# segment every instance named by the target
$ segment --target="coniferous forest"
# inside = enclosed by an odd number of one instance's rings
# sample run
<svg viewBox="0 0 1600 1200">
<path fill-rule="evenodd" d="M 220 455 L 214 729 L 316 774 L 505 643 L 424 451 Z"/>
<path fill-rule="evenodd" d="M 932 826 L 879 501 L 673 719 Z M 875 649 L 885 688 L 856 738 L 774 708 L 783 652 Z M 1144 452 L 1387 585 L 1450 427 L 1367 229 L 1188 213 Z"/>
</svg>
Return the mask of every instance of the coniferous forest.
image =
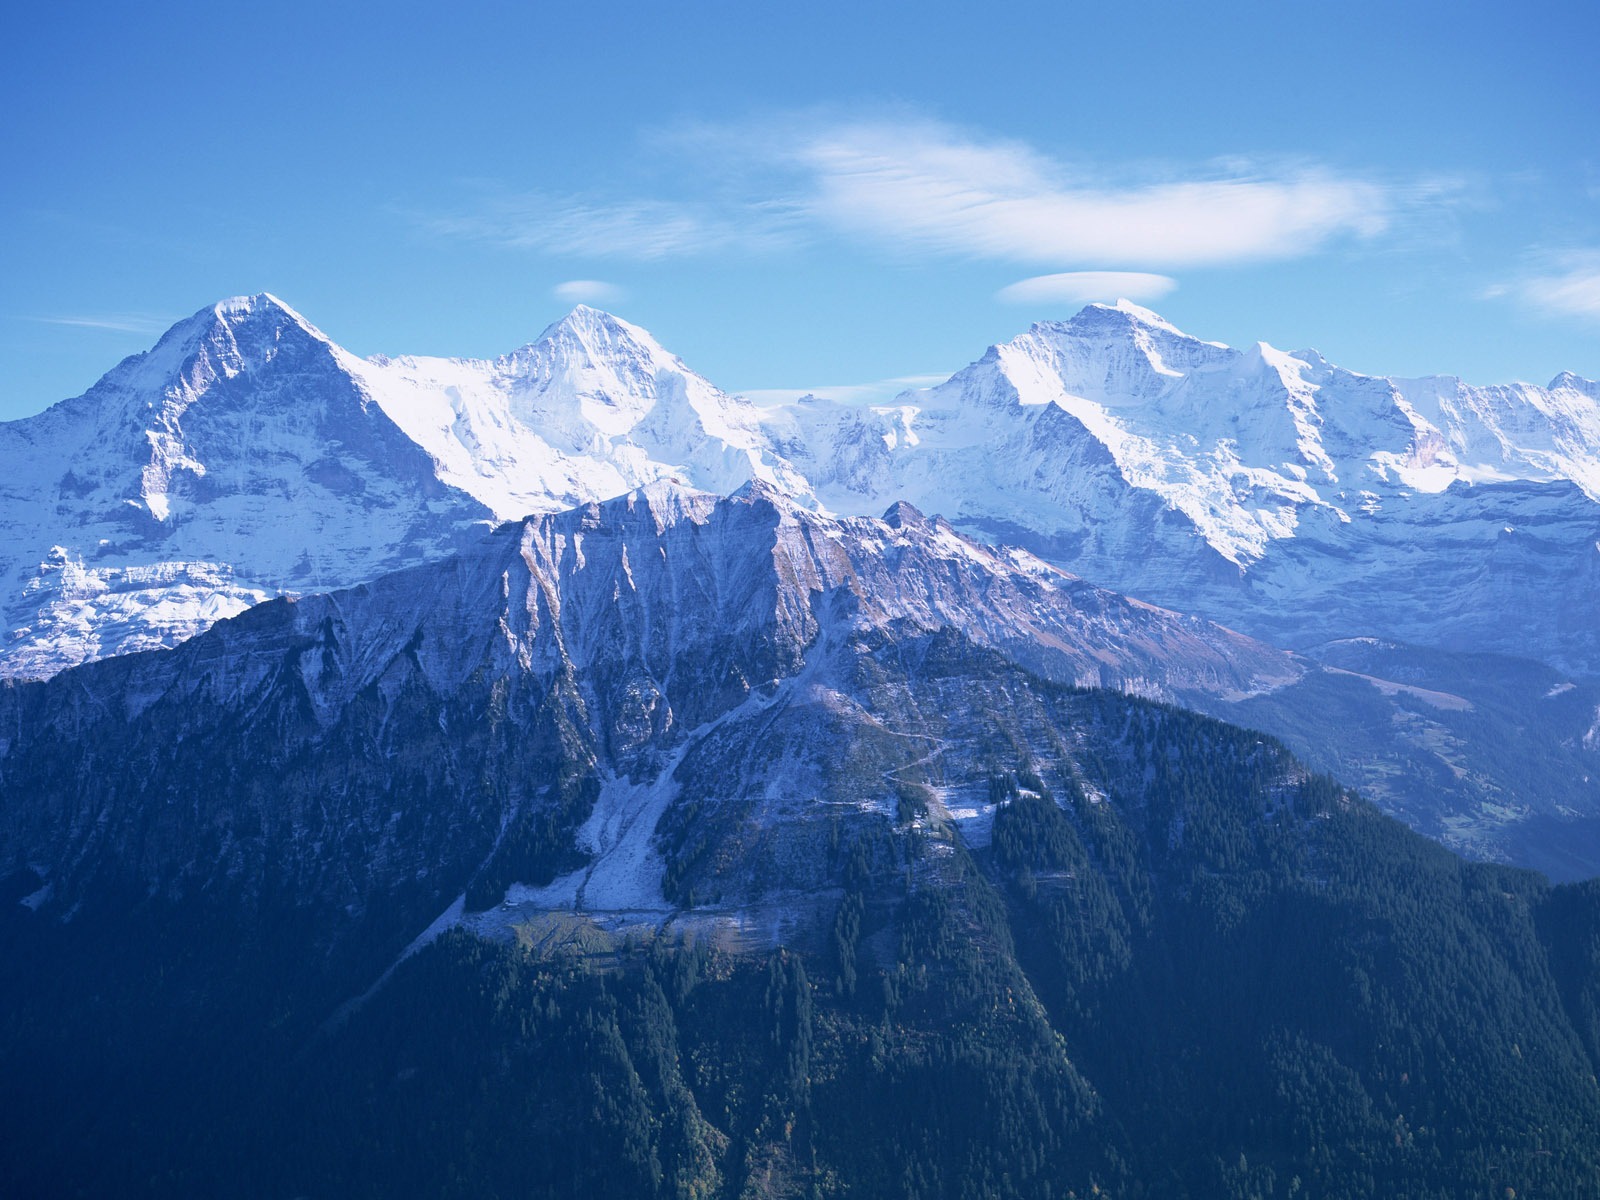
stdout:
<svg viewBox="0 0 1600 1200">
<path fill-rule="evenodd" d="M 11 1195 L 510 1196 L 1296 1197 L 1590 1195 L 1600 1172 L 1600 889 L 1458 859 L 1296 763 L 1270 739 L 1166 706 L 1032 682 L 1041 705 L 1084 733 L 1071 770 L 1019 757 L 989 778 L 998 807 L 989 846 L 970 851 L 921 805 L 928 789 L 908 782 L 893 818 L 836 826 L 824 852 L 836 883 L 825 911 L 784 946 L 742 951 L 693 934 L 603 931 L 572 915 L 518 925 L 511 940 L 453 931 L 406 960 L 364 1004 L 329 1020 L 360 975 L 316 954 L 313 932 L 275 914 L 241 936 L 225 910 L 176 912 L 132 898 L 54 927 L 15 903 L 6 907 L 0 1073 L 5 1109 L 4 1191 Z"/>
</svg>

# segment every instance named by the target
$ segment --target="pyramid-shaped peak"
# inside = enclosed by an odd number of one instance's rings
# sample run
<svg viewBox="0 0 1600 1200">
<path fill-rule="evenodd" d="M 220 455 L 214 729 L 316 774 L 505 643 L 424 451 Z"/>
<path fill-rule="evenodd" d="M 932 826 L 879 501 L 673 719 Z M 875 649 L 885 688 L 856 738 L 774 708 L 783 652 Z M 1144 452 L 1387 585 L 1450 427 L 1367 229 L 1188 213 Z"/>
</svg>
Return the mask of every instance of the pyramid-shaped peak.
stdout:
<svg viewBox="0 0 1600 1200">
<path fill-rule="evenodd" d="M 149 351 L 131 356 L 106 375 L 100 383 L 127 389 L 163 390 L 180 377 L 188 378 L 198 370 L 197 378 L 219 372 L 229 375 L 258 366 L 275 357 L 286 345 L 332 353 L 333 343 L 294 309 L 270 293 L 230 297 L 208 305 L 170 327 Z"/>
<path fill-rule="evenodd" d="M 251 295 L 242 295 L 226 298 L 211 306 L 211 310 L 221 318 L 242 318 L 269 314 L 285 316 L 304 323 L 306 319 L 285 302 L 270 292 L 262 292 Z"/>
<path fill-rule="evenodd" d="M 1113 304 L 1094 303 L 1087 305 L 1066 323 L 1066 327 L 1075 331 L 1131 330 L 1140 327 L 1186 338 L 1190 336 L 1153 311 L 1126 299 L 1120 299 Z"/>
<path fill-rule="evenodd" d="M 630 343 L 660 351 L 661 347 L 649 332 L 606 311 L 579 304 L 564 317 L 548 326 L 537 339 L 538 344 L 572 339 L 593 350 L 624 343 Z"/>
<path fill-rule="evenodd" d="M 606 323 L 619 323 L 622 319 L 606 311 L 584 303 L 577 303 L 565 319 L 571 321 L 592 321 Z"/>
<path fill-rule="evenodd" d="M 908 501 L 899 499 L 887 509 L 883 515 L 882 520 L 891 527 L 899 529 L 904 528 L 920 529 L 928 526 L 929 520 L 921 511 Z"/>
<path fill-rule="evenodd" d="M 287 330 L 296 330 L 319 341 L 328 342 L 326 336 L 289 305 L 269 292 L 226 298 L 204 308 L 170 328 L 158 342 L 158 346 L 192 345 L 220 337 L 226 340 L 249 340 L 262 335 L 276 340 Z"/>
<path fill-rule="evenodd" d="M 678 358 L 660 345 L 648 331 L 608 312 L 580 304 L 559 320 L 546 327 L 536 340 L 506 357 L 513 363 L 562 364 L 567 369 L 654 373 L 662 368 L 682 372 L 687 370 Z"/>
<path fill-rule="evenodd" d="M 757 513 L 757 523 L 770 524 L 806 514 L 806 510 L 785 493 L 760 480 L 753 480 L 726 494 L 694 486 L 670 475 L 603 500 L 594 501 L 563 512 L 530 515 L 520 522 L 525 529 L 553 521 L 558 523 L 576 519 L 583 521 L 585 528 L 626 529 L 647 521 L 657 533 L 683 523 L 704 525 L 718 516 L 725 518 L 737 513 Z"/>
<path fill-rule="evenodd" d="M 575 330 L 601 328 L 634 328 L 628 323 L 610 312 L 581 303 L 574 306 L 563 318 L 552 324 L 551 330 L 566 328 Z"/>
<path fill-rule="evenodd" d="M 291 328 L 300 330 L 323 342 L 329 339 L 306 318 L 286 302 L 269 292 L 231 297 L 220 301 L 196 314 L 195 320 L 213 326 L 224 325 L 231 329 L 257 329 L 279 331 Z"/>
<path fill-rule="evenodd" d="M 754 475 L 729 493 L 728 498 L 742 503 L 771 505 L 786 513 L 795 513 L 806 511 L 809 506 L 798 497 L 766 479 Z"/>
<path fill-rule="evenodd" d="M 1563 371 L 1554 377 L 1550 382 L 1547 390 L 1553 391 L 1566 389 L 1580 392 L 1600 399 L 1600 382 L 1586 378 L 1570 371 Z"/>
<path fill-rule="evenodd" d="M 685 521 L 695 524 L 704 524 L 714 509 L 725 500 L 722 496 L 691 486 L 675 476 L 654 481 L 598 504 L 597 509 L 606 525 L 625 525 L 631 516 L 648 516 L 658 532 Z"/>
</svg>

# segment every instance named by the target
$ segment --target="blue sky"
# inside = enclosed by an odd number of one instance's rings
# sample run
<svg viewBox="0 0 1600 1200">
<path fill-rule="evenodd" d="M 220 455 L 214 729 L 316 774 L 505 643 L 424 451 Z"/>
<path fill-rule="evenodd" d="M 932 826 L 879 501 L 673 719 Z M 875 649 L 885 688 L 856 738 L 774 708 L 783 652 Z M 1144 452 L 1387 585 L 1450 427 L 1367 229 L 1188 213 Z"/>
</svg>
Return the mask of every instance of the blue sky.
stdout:
<svg viewBox="0 0 1600 1200">
<path fill-rule="evenodd" d="M 579 299 L 645 325 L 696 369 L 731 391 L 889 386 L 882 381 L 948 373 L 1038 319 L 1070 315 L 1084 300 L 1128 295 L 1206 339 L 1316 349 L 1352 369 L 1401 374 L 1452 372 L 1481 383 L 1600 372 L 1600 13 L 1594 3 L 1265 5 L 973 4 L 469 4 L 447 16 L 439 5 L 153 3 L 109 15 L 91 4 L 30 5 L 9 18 L 0 77 L 0 417 L 22 416 L 83 388 L 174 320 L 226 295 L 270 289 L 356 352 L 494 355 L 526 342 Z"/>
</svg>

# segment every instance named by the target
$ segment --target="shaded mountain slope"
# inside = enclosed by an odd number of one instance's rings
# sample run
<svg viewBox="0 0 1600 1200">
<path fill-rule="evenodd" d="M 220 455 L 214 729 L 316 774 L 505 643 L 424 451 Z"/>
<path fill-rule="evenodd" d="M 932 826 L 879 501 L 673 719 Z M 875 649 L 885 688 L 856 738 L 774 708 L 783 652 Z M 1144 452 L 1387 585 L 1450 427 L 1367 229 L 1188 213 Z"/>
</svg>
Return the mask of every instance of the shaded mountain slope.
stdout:
<svg viewBox="0 0 1600 1200">
<path fill-rule="evenodd" d="M 760 485 L 726 499 L 659 485 L 620 500 L 506 526 L 456 557 L 331 595 L 264 604 L 172 650 L 122 656 L 1 692 L 0 1107 L 9 1131 L 0 1178 L 15 1193 L 821 1195 L 1423 1196 L 1581 1190 L 1598 1169 L 1596 890 L 1455 858 L 1304 767 L 1275 740 L 1105 685 L 1193 702 L 1293 692 L 1302 663 L 1225 630 L 1102 592 L 1026 557 L 978 547 L 904 506 L 883 521 L 819 517 Z"/>
<path fill-rule="evenodd" d="M 989 551 L 902 507 L 886 522 L 819 518 L 760 486 L 727 500 L 664 485 L 607 504 L 527 521 L 485 536 L 473 551 L 343 592 L 263 605 L 170 652 L 126 656 L 0 693 L 3 844 L 9 868 L 41 867 L 59 908 L 107 887 L 182 896 L 221 886 L 251 894 L 282 888 L 357 915 L 389 888 L 444 902 L 503 852 L 537 876 L 605 791 L 608 807 L 632 783 L 655 782 L 697 742 L 738 736 L 778 700 L 829 684 L 848 639 L 870 629 L 899 636 L 951 627 L 1059 678 L 1171 696 L 1248 694 L 1298 677 L 1294 659 L 1218 627 L 1125 600 L 1030 560 Z M 493 866 L 500 887 L 527 879 Z"/>
<path fill-rule="evenodd" d="M 454 931 L 412 956 L 338 1026 L 318 1033 L 338 997 L 372 969 L 358 939 L 326 939 L 337 913 L 303 892 L 261 906 L 215 886 L 201 900 L 160 895 L 87 905 L 66 922 L 48 903 L 5 910 L 3 1104 L 13 1138 L 0 1166 L 13 1188 L 62 1179 L 92 1195 L 218 1188 L 241 1194 L 823 1195 L 1194 1196 L 1577 1194 L 1593 1179 L 1600 1114 L 1593 1032 L 1595 896 L 1591 888 L 1553 889 L 1531 873 L 1465 863 L 1385 818 L 1260 735 L 1122 694 L 1049 684 L 950 629 L 891 637 L 858 630 L 827 692 L 772 705 L 765 723 L 683 760 L 683 797 L 659 826 L 658 850 L 696 906 L 647 915 L 492 910 L 504 923 Z M 808 746 L 820 791 L 774 796 L 773 751 Z M 405 935 L 371 926 L 392 952 Z M 734 914 L 764 914 L 766 937 Z"/>
</svg>

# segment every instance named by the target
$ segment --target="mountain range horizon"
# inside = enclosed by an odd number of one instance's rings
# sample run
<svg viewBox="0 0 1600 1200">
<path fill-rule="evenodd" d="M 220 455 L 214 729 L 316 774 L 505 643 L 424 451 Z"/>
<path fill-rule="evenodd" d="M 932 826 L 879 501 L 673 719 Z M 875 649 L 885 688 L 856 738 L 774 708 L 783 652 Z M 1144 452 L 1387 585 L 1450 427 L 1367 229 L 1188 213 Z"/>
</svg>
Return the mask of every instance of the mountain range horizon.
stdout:
<svg viewBox="0 0 1600 1200">
<path fill-rule="evenodd" d="M 7 1103 L 35 1149 L 0 1161 L 12 1182 L 75 1176 L 115 1192 L 128 1165 L 206 1188 L 238 1175 L 265 1191 L 339 1179 L 361 1115 L 403 1108 L 448 1143 L 495 1126 L 479 1105 L 519 1115 L 486 1170 L 562 1193 L 740 1195 L 841 1195 L 840 1180 L 882 1180 L 854 1133 L 915 1108 L 957 1159 L 912 1139 L 889 1152 L 937 1181 L 1015 1177 L 1029 1196 L 1176 1177 L 1188 1194 L 1274 1195 L 1278 1167 L 1355 1197 L 1373 1172 L 1448 1194 L 1465 1180 L 1581 1177 L 1594 1124 L 1595 877 L 1600 865 L 1600 387 L 1564 374 L 1549 388 L 1358 376 L 1315 355 L 1201 342 L 1137 305 L 1093 305 L 995 346 L 944 383 L 865 406 L 812 396 L 761 407 L 717 389 L 635 325 L 584 306 L 497 360 L 353 356 L 267 293 L 203 309 L 77 398 L 0 428 L 0 882 Z M 441 1044 L 518 1080 L 452 1103 L 461 1065 L 435 1061 Z M 1568 1152 L 1505 1175 L 1487 1147 L 1526 1141 L 1536 1129 Z M 1188 1115 L 1224 1075 L 1235 1099 L 1203 1130 Z M 271 1085 L 246 1097 L 210 1063 L 247 1063 Z M 980 1138 L 959 1131 L 971 1095 L 1002 1118 Z M 103 1164 L 69 1161 L 82 1130 L 112 1151 Z M 736 1082 L 777 1054 L 757 1102 Z M 125 1081 L 91 1114 L 108 1069 Z M 1299 1124 L 1261 1126 L 1274 1102 Z M 341 1132 L 321 1151 L 305 1123 Z"/>
<path fill-rule="evenodd" d="M 531 342 L 494 360 L 351 356 L 270 292 L 220 302 L 175 325 L 150 351 L 123 361 L 86 395 L 0 427 L 0 460 L 9 466 L 9 576 L 0 585 L 10 643 L 0 649 L 0 673 L 27 674 L 117 649 L 163 644 L 272 593 L 344 584 L 452 545 L 464 527 L 566 508 L 668 477 L 721 494 L 760 478 L 825 512 L 873 516 L 903 498 L 985 539 L 1016 542 L 1086 577 L 1170 606 L 1178 599 L 1253 633 L 1301 643 L 1369 633 L 1426 642 L 1400 612 L 1424 606 L 1460 647 L 1524 654 L 1579 668 L 1595 662 L 1594 640 L 1579 627 L 1515 633 L 1458 598 L 1460 569 L 1435 572 L 1423 606 L 1373 548 L 1376 541 L 1463 541 L 1499 530 L 1495 584 L 1515 589 L 1529 558 L 1569 560 L 1557 587 L 1575 595 L 1593 571 L 1584 555 L 1600 472 L 1600 386 L 1564 372 L 1547 387 L 1470 388 L 1449 376 L 1409 382 L 1342 371 L 1311 352 L 1239 351 L 1189 337 L 1137 304 L 1089 305 L 1067 322 L 1040 322 L 935 387 L 907 391 L 892 404 L 856 404 L 815 397 L 758 406 L 715 388 L 636 326 L 581 304 Z M 1368 605 L 1316 632 L 1294 628 L 1263 594 L 1308 588 L 1328 610 L 1352 604 L 1307 560 L 1347 557 L 1393 609 L 1387 620 Z M 268 518 L 325 531 L 331 545 L 273 545 Z M 363 506 L 381 508 L 407 527 L 384 543 L 362 521 Z M 1148 526 L 1170 563 L 1150 562 Z M 100 614 L 84 591 L 111 597 Z M 352 505 L 350 487 L 372 492 Z"/>
<path fill-rule="evenodd" d="M 0 1198 L 339 1200 L 1600 1200 L 1600 181 L 1593 150 L 1600 6 L 1282 5 L 1258 13 L 1172 3 L 829 6 L 156 4 L 20 8 L 6 25 L 0 307 Z"/>
<path fill-rule="evenodd" d="M 1069 321 L 1037 323 L 940 384 L 876 405 L 814 397 L 758 406 L 720 390 L 637 326 L 581 304 L 530 342 L 493 360 L 350 355 L 279 298 L 265 292 L 204 307 L 77 398 L 1 428 L 0 677 L 47 678 L 74 664 L 177 644 L 272 597 L 318 595 L 466 553 L 496 524 L 585 507 L 655 485 L 721 497 L 756 484 L 819 516 L 876 518 L 903 503 L 948 522 L 950 533 L 1005 547 L 1135 599 L 1237 629 L 1282 658 L 1267 675 L 1299 682 L 1200 703 L 1214 715 L 1258 721 L 1419 828 L 1467 853 L 1528 863 L 1568 879 L 1600 864 L 1600 839 L 1572 824 L 1600 816 L 1586 757 L 1600 741 L 1586 680 L 1600 671 L 1600 387 L 1563 373 L 1551 387 L 1471 388 L 1447 378 L 1408 382 L 1342 371 L 1311 351 L 1239 350 L 1193 338 L 1138 304 L 1088 305 Z M 1347 707 L 1348 738 L 1309 715 L 1327 704 Z M 1519 748 L 1510 760 L 1487 752 L 1495 742 Z"/>
</svg>

